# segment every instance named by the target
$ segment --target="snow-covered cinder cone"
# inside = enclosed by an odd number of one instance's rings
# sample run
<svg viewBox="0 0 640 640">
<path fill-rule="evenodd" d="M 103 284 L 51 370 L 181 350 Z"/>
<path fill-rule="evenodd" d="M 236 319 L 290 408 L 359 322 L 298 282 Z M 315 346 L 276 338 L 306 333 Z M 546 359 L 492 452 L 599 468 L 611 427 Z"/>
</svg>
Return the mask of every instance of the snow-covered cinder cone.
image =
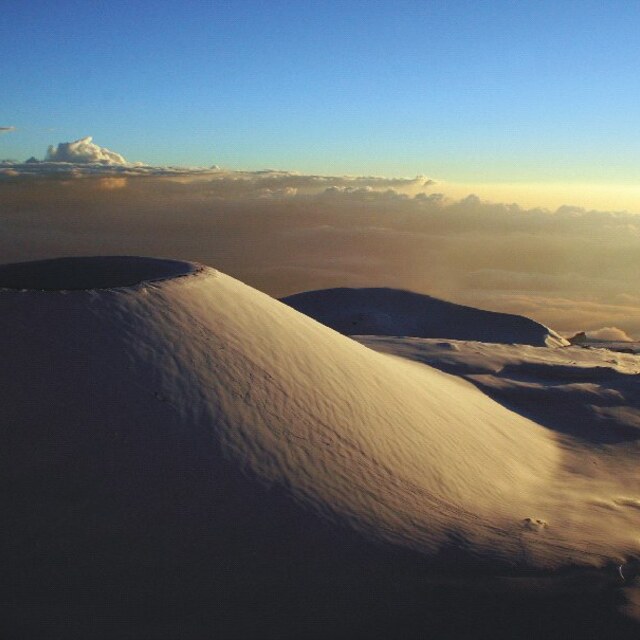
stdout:
<svg viewBox="0 0 640 640">
<path fill-rule="evenodd" d="M 415 560 L 458 553 L 518 567 L 599 566 L 630 553 L 637 543 L 632 532 L 623 529 L 625 514 L 605 524 L 588 519 L 593 489 L 564 466 L 565 453 L 549 431 L 493 402 L 470 384 L 427 367 L 376 353 L 212 268 L 184 262 L 129 257 L 65 259 L 0 267 L 0 404 L 2 412 L 0 455 L 6 481 L 3 493 L 2 572 L 8 595 L 2 606 L 11 629 L 59 629 L 62 637 L 99 629 L 108 637 L 196 637 L 202 615 L 208 616 L 206 630 L 238 637 L 292 633 L 310 618 L 337 614 L 341 631 L 363 622 L 356 608 L 336 614 L 345 598 L 376 611 L 375 586 L 382 575 L 412 581 L 419 572 Z"/>
<path fill-rule="evenodd" d="M 551 329 L 531 319 L 518 315 L 482 310 L 453 303 L 426 295 L 404 290 L 385 288 L 336 288 L 304 292 L 283 298 L 283 302 L 346 335 L 383 335 L 454 339 L 507 344 L 512 343 L 554 347 L 568 346 L 569 342 Z"/>
</svg>

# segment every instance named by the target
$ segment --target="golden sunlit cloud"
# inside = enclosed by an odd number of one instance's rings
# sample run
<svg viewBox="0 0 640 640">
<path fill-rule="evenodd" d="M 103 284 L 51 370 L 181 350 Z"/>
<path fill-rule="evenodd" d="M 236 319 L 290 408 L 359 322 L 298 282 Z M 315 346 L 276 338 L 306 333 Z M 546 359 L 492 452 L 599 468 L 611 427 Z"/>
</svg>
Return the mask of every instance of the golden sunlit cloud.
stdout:
<svg viewBox="0 0 640 640">
<path fill-rule="evenodd" d="M 96 188 L 104 190 L 111 190 L 120 189 L 124 188 L 127 184 L 127 177 L 106 177 L 96 179 L 95 184 Z"/>
</svg>

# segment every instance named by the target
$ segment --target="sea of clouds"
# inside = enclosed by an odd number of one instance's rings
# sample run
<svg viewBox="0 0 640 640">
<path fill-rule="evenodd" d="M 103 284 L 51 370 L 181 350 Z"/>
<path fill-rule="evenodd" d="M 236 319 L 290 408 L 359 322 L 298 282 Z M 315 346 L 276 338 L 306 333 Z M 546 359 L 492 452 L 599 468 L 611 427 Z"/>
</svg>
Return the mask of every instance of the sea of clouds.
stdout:
<svg viewBox="0 0 640 640">
<path fill-rule="evenodd" d="M 231 171 L 218 168 L 156 167 L 128 162 L 120 154 L 98 146 L 89 137 L 50 148 L 44 161 L 0 162 L 0 256 L 7 262 L 66 255 L 111 254 L 141 254 L 196 260 L 213 266 L 275 296 L 316 288 L 340 286 L 390 286 L 415 290 L 473 306 L 528 315 L 562 332 L 589 331 L 622 340 L 626 333 L 640 338 L 640 296 L 636 287 L 640 274 L 640 216 L 624 212 L 591 211 L 569 206 L 550 211 L 482 201 L 476 195 L 453 201 L 439 193 L 437 183 L 424 177 L 409 178 L 309 175 L 277 170 Z"/>
</svg>

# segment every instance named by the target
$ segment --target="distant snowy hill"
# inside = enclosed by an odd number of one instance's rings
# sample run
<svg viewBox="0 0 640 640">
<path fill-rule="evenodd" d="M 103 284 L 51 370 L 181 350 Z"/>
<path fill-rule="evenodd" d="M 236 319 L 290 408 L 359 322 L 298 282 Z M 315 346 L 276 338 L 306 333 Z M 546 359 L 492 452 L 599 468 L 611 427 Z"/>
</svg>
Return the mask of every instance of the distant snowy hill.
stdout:
<svg viewBox="0 0 640 640">
<path fill-rule="evenodd" d="M 541 324 L 522 316 L 481 310 L 445 301 L 426 295 L 403 290 L 387 288 L 336 288 L 296 294 L 280 299 L 286 304 L 345 335 L 380 335 L 454 339 L 507 344 L 528 344 L 534 346 L 565 346 L 569 343 L 558 334 Z"/>
</svg>

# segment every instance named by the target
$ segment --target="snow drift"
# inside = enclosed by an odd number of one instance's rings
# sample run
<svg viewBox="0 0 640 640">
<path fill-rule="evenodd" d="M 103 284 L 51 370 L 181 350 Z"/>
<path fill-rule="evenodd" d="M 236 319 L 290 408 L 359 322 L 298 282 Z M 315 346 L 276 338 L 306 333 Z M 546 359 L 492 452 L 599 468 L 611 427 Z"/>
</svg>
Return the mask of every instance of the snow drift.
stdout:
<svg viewBox="0 0 640 640">
<path fill-rule="evenodd" d="M 402 585 L 424 579 L 424 562 L 480 561 L 505 568 L 612 567 L 639 550 L 636 529 L 640 492 L 614 475 L 596 475 L 578 464 L 583 453 L 541 426 L 504 408 L 467 382 L 425 366 L 375 352 L 215 270 L 191 263 L 135 258 L 72 258 L 0 268 L 0 402 L 4 412 L 0 457 L 10 490 L 3 493 L 2 566 L 8 597 L 3 604 L 4 617 L 14 628 L 47 620 L 47 637 L 58 623 L 61 636 L 70 637 L 70 629 L 107 629 L 105 637 L 139 633 L 145 637 L 200 636 L 186 627 L 205 610 L 212 630 L 235 637 L 314 635 L 302 618 L 316 615 L 317 633 L 362 633 L 363 616 L 377 629 L 380 607 L 372 593 L 406 601 Z M 351 605 L 355 600 L 370 607 L 366 614 Z"/>
<path fill-rule="evenodd" d="M 461 340 L 471 340 L 494 343 L 517 343 L 538 346 L 563 346 L 569 344 L 560 335 L 541 324 L 522 316 L 481 310 L 445 301 L 426 295 L 403 290 L 384 288 L 336 288 L 301 293 L 282 298 L 282 302 L 334 329 L 346 335 L 400 335 L 430 338 L 445 338 Z"/>
</svg>

